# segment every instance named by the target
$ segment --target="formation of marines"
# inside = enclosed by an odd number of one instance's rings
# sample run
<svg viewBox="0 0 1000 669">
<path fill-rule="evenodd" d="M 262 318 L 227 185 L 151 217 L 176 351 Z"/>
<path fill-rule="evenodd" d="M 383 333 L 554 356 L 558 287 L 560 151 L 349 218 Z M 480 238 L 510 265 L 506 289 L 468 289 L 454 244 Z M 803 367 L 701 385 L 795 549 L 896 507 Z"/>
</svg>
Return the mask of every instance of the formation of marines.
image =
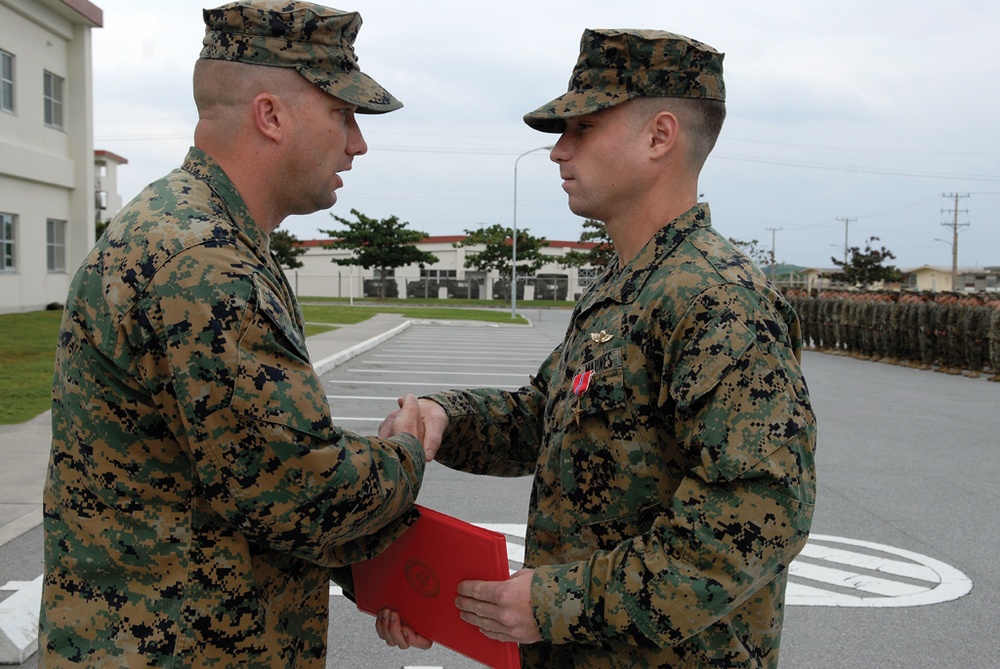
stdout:
<svg viewBox="0 0 1000 669">
<path fill-rule="evenodd" d="M 990 381 L 1000 381 L 1000 296 L 981 294 L 945 292 L 939 293 L 919 292 L 830 290 L 826 291 L 792 289 L 786 293 L 802 320 L 804 346 L 825 352 L 977 378 L 986 373 Z"/>
</svg>

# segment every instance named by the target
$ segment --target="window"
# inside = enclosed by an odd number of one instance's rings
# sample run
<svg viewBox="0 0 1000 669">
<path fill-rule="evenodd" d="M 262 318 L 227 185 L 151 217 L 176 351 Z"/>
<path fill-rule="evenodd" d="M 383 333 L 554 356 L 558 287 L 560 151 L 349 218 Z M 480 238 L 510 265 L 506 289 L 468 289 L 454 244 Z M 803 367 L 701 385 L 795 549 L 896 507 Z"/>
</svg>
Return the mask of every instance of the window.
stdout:
<svg viewBox="0 0 1000 669">
<path fill-rule="evenodd" d="M 456 278 L 457 274 L 455 270 L 420 269 L 420 277 L 422 278 L 443 279 Z"/>
<path fill-rule="evenodd" d="M 47 246 L 47 268 L 49 272 L 65 272 L 65 238 L 66 222 L 61 220 L 51 219 L 47 219 L 46 224 Z"/>
<path fill-rule="evenodd" d="M 0 50 L 0 110 L 12 113 L 14 112 L 14 56 L 6 51 Z"/>
<path fill-rule="evenodd" d="M 44 75 L 44 120 L 46 125 L 50 127 L 61 129 L 63 128 L 64 84 L 64 79 L 45 70 Z"/>
<path fill-rule="evenodd" d="M 592 267 L 590 268 L 580 268 L 578 271 L 578 283 L 580 287 L 586 287 L 592 284 L 595 279 L 599 276 L 601 269 Z"/>
<path fill-rule="evenodd" d="M 0 272 L 11 272 L 15 270 L 15 227 L 16 217 L 12 214 L 4 213 L 0 213 Z"/>
</svg>

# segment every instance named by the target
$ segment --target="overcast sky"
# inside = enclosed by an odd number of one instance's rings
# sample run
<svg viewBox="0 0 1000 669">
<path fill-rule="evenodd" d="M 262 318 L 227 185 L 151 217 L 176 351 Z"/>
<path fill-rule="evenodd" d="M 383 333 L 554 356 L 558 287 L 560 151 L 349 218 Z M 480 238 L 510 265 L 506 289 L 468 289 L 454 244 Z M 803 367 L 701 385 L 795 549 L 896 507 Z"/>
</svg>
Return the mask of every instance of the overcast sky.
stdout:
<svg viewBox="0 0 1000 669">
<path fill-rule="evenodd" d="M 361 11 L 364 22 L 356 45 L 361 67 L 405 103 L 402 111 L 359 118 L 370 152 L 355 160 L 332 212 L 348 219 L 352 208 L 377 219 L 395 215 L 415 229 L 434 235 L 460 234 L 484 224 L 511 224 L 514 212 L 514 166 L 520 154 L 553 143 L 557 136 L 532 131 L 521 116 L 565 91 L 584 28 L 653 28 L 690 35 L 725 53 L 728 117 L 719 142 L 702 175 L 700 190 L 712 208 L 714 225 L 723 235 L 775 247 L 778 262 L 830 268 L 830 256 L 843 257 L 845 230 L 853 247 L 876 235 L 896 256 L 895 264 L 904 269 L 926 264 L 950 267 L 955 198 L 942 196 L 959 193 L 959 265 L 1000 265 L 1000 3 L 993 0 L 841 0 L 835 3 L 810 0 L 614 0 L 510 0 L 499 4 L 464 0 L 355 0 L 338 8 Z M 191 93 L 191 73 L 204 31 L 200 8 L 220 4 L 182 0 L 94 0 L 104 11 L 104 27 L 94 31 L 95 147 L 125 156 L 130 163 L 120 169 L 120 193 L 127 202 L 146 184 L 178 166 L 191 142 L 196 115 Z M 582 221 L 568 210 L 555 165 L 539 150 L 517 162 L 517 224 L 551 240 L 578 240 Z M 283 226 L 302 240 L 322 237 L 318 230 L 338 226 L 327 212 L 287 219 Z"/>
</svg>

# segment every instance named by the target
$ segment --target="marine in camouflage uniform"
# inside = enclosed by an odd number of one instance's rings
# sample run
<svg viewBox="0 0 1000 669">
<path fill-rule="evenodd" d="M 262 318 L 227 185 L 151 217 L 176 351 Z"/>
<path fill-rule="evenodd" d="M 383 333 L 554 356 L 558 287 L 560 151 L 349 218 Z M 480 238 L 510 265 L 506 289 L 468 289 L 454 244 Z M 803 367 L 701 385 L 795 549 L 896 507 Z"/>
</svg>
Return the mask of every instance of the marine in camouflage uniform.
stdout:
<svg viewBox="0 0 1000 669">
<path fill-rule="evenodd" d="M 872 308 L 871 315 L 873 331 L 873 359 L 880 362 L 884 360 L 887 355 L 886 345 L 887 341 L 888 317 L 887 303 L 881 293 L 872 295 Z"/>
<path fill-rule="evenodd" d="M 858 321 L 858 305 L 856 293 L 847 293 L 845 297 L 844 311 L 842 317 L 842 327 L 845 333 L 845 345 L 846 353 L 852 357 L 857 355 L 859 350 L 859 338 L 860 340 Z"/>
<path fill-rule="evenodd" d="M 903 327 L 905 316 L 905 303 L 900 303 L 900 293 L 893 292 L 888 296 L 887 307 L 886 354 L 888 358 L 886 362 L 893 364 L 899 364 L 905 358 L 905 347 Z"/>
<path fill-rule="evenodd" d="M 842 307 L 842 299 L 839 293 L 830 293 L 828 299 L 830 303 L 830 317 L 832 324 L 832 336 L 831 349 L 834 353 L 841 354 L 843 350 L 843 346 Z"/>
<path fill-rule="evenodd" d="M 990 307 L 988 333 L 989 360 L 992 376 L 988 378 L 991 381 L 1000 382 L 1000 300 L 994 300 L 989 303 Z"/>
<path fill-rule="evenodd" d="M 962 331 L 962 306 L 958 304 L 958 297 L 954 294 L 948 294 L 943 297 L 941 317 L 939 321 L 941 361 L 942 366 L 937 370 L 949 374 L 961 374 L 964 367 L 965 359 L 964 333 Z"/>
<path fill-rule="evenodd" d="M 45 561 L 39 645 L 41 667 L 119 667 L 318 668 L 325 667 L 330 578 L 350 583 L 336 568 L 376 554 L 405 528 L 424 471 L 424 450 L 415 436 L 403 432 L 388 440 L 356 436 L 333 425 L 326 394 L 309 361 L 299 306 L 259 224 L 221 166 L 201 150 L 192 147 L 182 167 L 149 186 L 116 217 L 78 271 L 71 286 L 58 343 L 52 413 L 53 443 L 44 494 Z M 206 49 L 262 43 L 258 35 L 239 35 L 238 30 L 297 30 L 284 44 L 292 57 L 311 47 L 294 39 L 332 40 L 342 59 L 349 53 L 360 17 L 299 3 L 292 14 L 232 6 L 207 12 Z M 357 77 L 344 76 L 356 89 L 338 93 L 376 113 L 399 105 L 391 97 L 378 104 L 356 96 Z"/>
<path fill-rule="evenodd" d="M 964 300 L 964 306 L 962 328 L 965 334 L 965 363 L 969 378 L 979 378 L 984 369 L 988 354 L 988 309 L 978 297 L 969 297 Z"/>
<path fill-rule="evenodd" d="M 530 587 L 534 621 L 544 641 L 521 647 L 526 668 L 773 667 L 777 665 L 788 564 L 806 542 L 814 501 L 815 420 L 800 367 L 800 324 L 789 303 L 769 284 L 757 266 L 711 228 L 708 205 L 701 203 L 669 222 L 624 263 L 613 263 L 578 302 L 563 344 L 547 359 L 529 385 L 513 392 L 489 388 L 433 394 L 448 416 L 448 429 L 437 460 L 464 471 L 507 476 L 534 473 L 526 546 L 526 566 L 534 569 Z M 588 95 L 625 92 L 620 84 L 583 85 L 608 71 L 621 70 L 637 53 L 669 83 L 672 69 L 703 57 L 703 66 L 688 74 L 691 81 L 721 82 L 721 55 L 698 43 L 667 33 L 604 33 L 587 30 L 568 98 L 525 116 L 529 125 L 550 132 L 562 132 L 561 118 L 595 111 Z M 620 73 L 638 95 L 704 97 L 702 89 L 665 92 L 643 69 Z M 625 100 L 607 95 L 605 107 Z"/>
<path fill-rule="evenodd" d="M 933 364 L 934 347 L 932 341 L 934 327 L 932 309 L 932 303 L 926 294 L 921 294 L 916 305 L 918 330 L 918 343 L 919 361 L 921 369 L 930 369 Z"/>
</svg>

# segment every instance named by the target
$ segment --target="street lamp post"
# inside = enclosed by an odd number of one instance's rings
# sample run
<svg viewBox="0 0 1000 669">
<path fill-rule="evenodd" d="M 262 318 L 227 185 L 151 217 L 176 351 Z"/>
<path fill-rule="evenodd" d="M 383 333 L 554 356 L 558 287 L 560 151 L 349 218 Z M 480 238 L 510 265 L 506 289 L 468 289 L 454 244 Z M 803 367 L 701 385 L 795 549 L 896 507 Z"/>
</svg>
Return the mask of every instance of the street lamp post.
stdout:
<svg viewBox="0 0 1000 669">
<path fill-rule="evenodd" d="M 513 209 L 512 259 L 511 278 L 511 318 L 513 319 L 517 317 L 516 304 L 516 290 L 517 272 L 516 268 L 517 256 L 517 168 L 519 160 L 525 156 L 538 151 L 545 150 L 551 150 L 554 146 L 544 146 L 535 148 L 518 155 L 514 162 L 514 186 Z"/>
</svg>

